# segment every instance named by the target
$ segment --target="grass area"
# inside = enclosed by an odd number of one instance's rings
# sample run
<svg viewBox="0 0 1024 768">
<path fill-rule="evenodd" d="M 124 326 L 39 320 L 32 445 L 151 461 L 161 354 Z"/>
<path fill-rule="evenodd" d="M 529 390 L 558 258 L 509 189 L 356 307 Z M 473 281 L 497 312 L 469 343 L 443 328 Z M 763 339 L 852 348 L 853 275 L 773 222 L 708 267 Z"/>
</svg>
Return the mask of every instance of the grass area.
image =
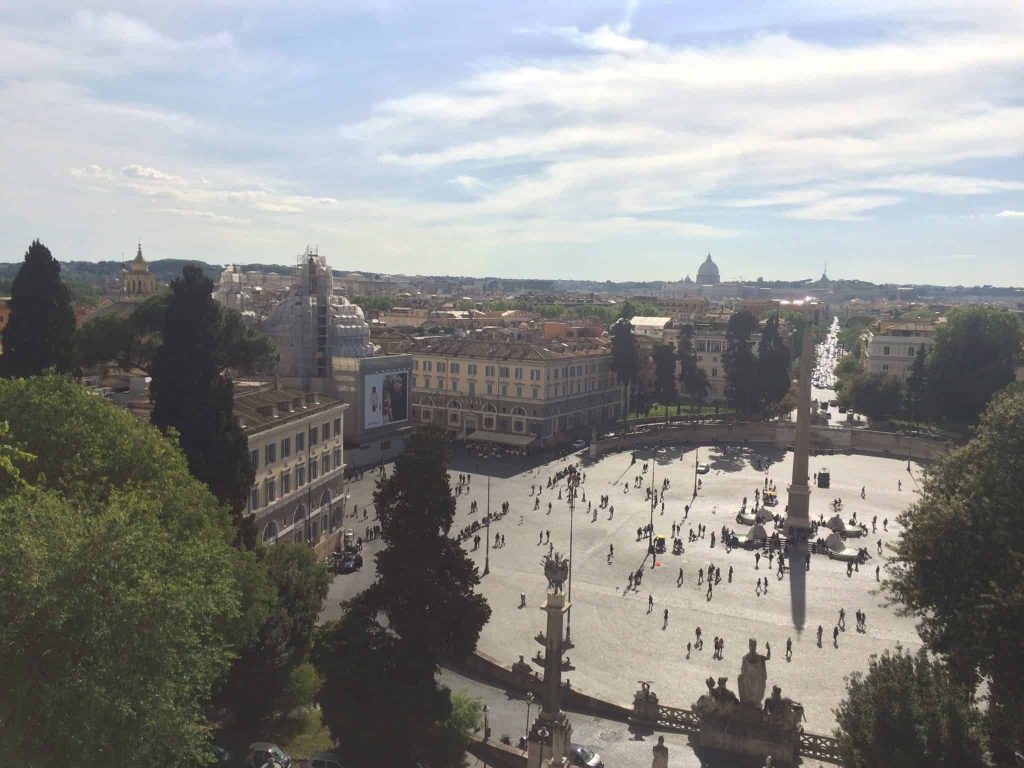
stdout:
<svg viewBox="0 0 1024 768">
<path fill-rule="evenodd" d="M 321 721 L 319 708 L 313 707 L 295 712 L 289 716 L 266 724 L 256 731 L 225 731 L 221 735 L 225 742 L 230 745 L 236 754 L 244 756 L 247 745 L 255 741 L 267 741 L 277 744 L 294 759 L 305 759 L 317 752 L 330 750 L 333 744 L 329 731 Z"/>
</svg>

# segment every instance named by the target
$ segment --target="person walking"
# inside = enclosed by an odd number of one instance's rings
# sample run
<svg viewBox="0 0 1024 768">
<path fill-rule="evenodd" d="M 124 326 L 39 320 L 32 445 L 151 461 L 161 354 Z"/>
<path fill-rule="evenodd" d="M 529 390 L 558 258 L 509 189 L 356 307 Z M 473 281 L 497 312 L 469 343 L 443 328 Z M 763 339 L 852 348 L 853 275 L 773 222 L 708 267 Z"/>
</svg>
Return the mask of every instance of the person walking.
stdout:
<svg viewBox="0 0 1024 768">
<path fill-rule="evenodd" d="M 838 649 L 838 644 L 839 628 L 840 627 L 836 626 L 833 631 L 833 635 L 834 647 Z"/>
<path fill-rule="evenodd" d="M 792 638 L 788 636 L 786 644 L 786 661 L 789 662 L 792 660 Z"/>
<path fill-rule="evenodd" d="M 817 629 L 817 645 L 820 649 L 822 646 L 823 628 L 820 624 Z"/>
<path fill-rule="evenodd" d="M 663 630 L 667 628 L 668 621 L 669 617 L 669 613 L 668 608 L 665 608 L 663 614 Z"/>
<path fill-rule="evenodd" d="M 653 603 L 654 605 L 653 595 L 649 594 L 648 609 L 648 613 L 651 613 L 653 610 Z"/>
<path fill-rule="evenodd" d="M 728 574 L 728 583 L 732 583 L 733 577 L 733 567 L 730 563 Z"/>
</svg>

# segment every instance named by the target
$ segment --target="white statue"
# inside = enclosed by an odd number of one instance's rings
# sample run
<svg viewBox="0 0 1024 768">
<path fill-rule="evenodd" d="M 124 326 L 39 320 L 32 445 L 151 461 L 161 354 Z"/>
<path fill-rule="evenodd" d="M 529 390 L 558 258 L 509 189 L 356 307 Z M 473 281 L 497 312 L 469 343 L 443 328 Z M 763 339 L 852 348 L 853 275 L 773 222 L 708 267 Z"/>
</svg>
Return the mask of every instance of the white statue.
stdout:
<svg viewBox="0 0 1024 768">
<path fill-rule="evenodd" d="M 757 652 L 757 641 L 751 637 L 749 641 L 749 651 L 742 659 L 741 671 L 738 678 L 739 695 L 741 703 L 761 708 L 764 697 L 767 677 L 766 668 L 766 661 L 770 659 L 771 653 L 770 644 L 766 643 L 767 655 L 762 655 Z"/>
<path fill-rule="evenodd" d="M 659 736 L 657 744 L 652 749 L 653 753 L 652 768 L 668 768 L 668 755 L 669 751 L 667 746 L 664 745 L 664 736 Z"/>
</svg>

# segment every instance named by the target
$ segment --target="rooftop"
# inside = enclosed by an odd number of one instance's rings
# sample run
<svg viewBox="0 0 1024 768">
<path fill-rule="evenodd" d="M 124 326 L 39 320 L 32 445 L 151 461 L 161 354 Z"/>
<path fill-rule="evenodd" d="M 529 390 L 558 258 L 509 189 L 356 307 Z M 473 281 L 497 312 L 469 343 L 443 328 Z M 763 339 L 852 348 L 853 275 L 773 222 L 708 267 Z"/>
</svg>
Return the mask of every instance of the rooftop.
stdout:
<svg viewBox="0 0 1024 768">
<path fill-rule="evenodd" d="M 409 351 L 415 354 L 423 354 L 450 357 L 466 357 L 502 360 L 528 360 L 541 361 L 574 357 L 581 357 L 606 353 L 610 347 L 593 339 L 552 340 L 542 344 L 534 344 L 488 340 L 458 339 L 424 339 L 414 342 Z"/>
<path fill-rule="evenodd" d="M 234 396 L 234 413 L 241 421 L 243 432 L 248 436 L 269 427 L 291 422 L 341 406 L 347 408 L 347 404 L 340 399 L 317 393 L 309 393 L 268 383 L 237 389 Z"/>
</svg>

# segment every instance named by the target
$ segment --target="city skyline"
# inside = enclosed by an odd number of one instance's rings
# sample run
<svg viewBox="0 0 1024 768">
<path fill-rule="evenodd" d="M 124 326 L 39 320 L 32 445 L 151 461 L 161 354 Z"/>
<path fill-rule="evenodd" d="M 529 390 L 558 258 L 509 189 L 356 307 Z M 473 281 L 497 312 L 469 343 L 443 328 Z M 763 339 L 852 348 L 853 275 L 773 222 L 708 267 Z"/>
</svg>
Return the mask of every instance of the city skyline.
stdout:
<svg viewBox="0 0 1024 768">
<path fill-rule="evenodd" d="M 4 208 L 0 220 L 14 262 L 32 238 L 40 237 L 61 260 L 116 260 L 142 238 L 148 259 L 193 258 L 213 263 L 286 263 L 312 240 L 338 269 L 391 273 L 628 281 L 680 280 L 711 250 L 725 280 L 816 278 L 827 259 L 832 277 L 947 285 L 1019 285 L 1020 244 L 1024 235 L 1024 17 L 1014 3 L 793 3 L 743 14 L 706 3 L 568 3 L 476 8 L 457 3 L 357 2 L 306 5 L 299 14 L 283 3 L 186 3 L 187 14 L 153 6 L 106 2 L 92 11 L 53 1 L 28 8 L 0 5 L 0 85 L 4 106 Z"/>
</svg>

